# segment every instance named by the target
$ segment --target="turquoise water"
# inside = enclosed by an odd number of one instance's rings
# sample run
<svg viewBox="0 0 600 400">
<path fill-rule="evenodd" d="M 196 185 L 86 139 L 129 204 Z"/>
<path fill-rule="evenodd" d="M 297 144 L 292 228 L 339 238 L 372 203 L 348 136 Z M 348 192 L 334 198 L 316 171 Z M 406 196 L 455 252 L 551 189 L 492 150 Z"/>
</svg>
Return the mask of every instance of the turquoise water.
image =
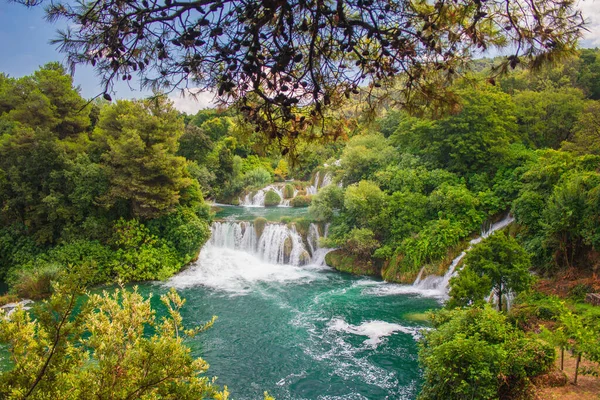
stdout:
<svg viewBox="0 0 600 400">
<path fill-rule="evenodd" d="M 438 300 L 422 296 L 411 287 L 385 283 L 371 278 L 357 277 L 332 271 L 326 267 L 279 265 L 267 264 L 243 251 L 220 248 L 205 248 L 198 264 L 165 284 L 145 285 L 142 290 L 161 294 L 170 286 L 175 286 L 187 301 L 183 314 L 184 320 L 191 325 L 205 321 L 217 314 L 218 319 L 213 328 L 188 342 L 196 356 L 202 356 L 210 365 L 209 376 L 217 376 L 220 385 L 227 385 L 234 399 L 259 399 L 265 390 L 278 399 L 416 399 L 420 383 L 416 339 L 424 324 L 409 318 L 411 313 L 420 313 L 440 306 Z"/>
<path fill-rule="evenodd" d="M 441 307 L 437 291 L 421 290 L 412 286 L 389 284 L 373 278 L 352 276 L 334 271 L 315 260 L 305 266 L 269 263 L 265 252 L 261 257 L 256 247 L 243 247 L 240 236 L 232 247 L 220 247 L 212 240 L 204 247 L 196 264 L 165 282 L 139 284 L 140 290 L 145 295 L 153 293 L 153 305 L 159 316 L 165 311 L 158 297 L 174 286 L 187 301 L 182 313 L 186 326 L 191 327 L 204 323 L 214 315 L 219 317 L 212 328 L 187 342 L 195 356 L 204 358 L 210 365 L 208 376 L 218 376 L 217 384 L 228 386 L 232 399 L 262 399 L 264 390 L 278 399 L 324 399 L 416 399 L 421 381 L 417 357 L 417 339 L 425 324 L 410 315 Z M 281 209 L 226 207 L 224 212 L 231 218 L 243 220 L 253 219 L 259 213 L 279 220 L 273 212 Z M 291 235 L 289 229 L 278 229 L 282 235 Z M 284 215 L 301 210 L 287 208 Z M 271 237 L 271 241 L 283 245 L 284 241 Z M 262 239 L 252 246 L 261 246 Z"/>
<path fill-rule="evenodd" d="M 249 207 L 226 205 L 217 204 L 212 209 L 216 211 L 215 218 L 218 219 L 222 219 L 231 218 L 237 220 L 243 220 L 250 221 L 260 217 L 266 218 L 269 221 L 279 222 L 282 217 L 298 218 L 305 217 L 308 213 L 308 208 L 276 207 Z"/>
</svg>

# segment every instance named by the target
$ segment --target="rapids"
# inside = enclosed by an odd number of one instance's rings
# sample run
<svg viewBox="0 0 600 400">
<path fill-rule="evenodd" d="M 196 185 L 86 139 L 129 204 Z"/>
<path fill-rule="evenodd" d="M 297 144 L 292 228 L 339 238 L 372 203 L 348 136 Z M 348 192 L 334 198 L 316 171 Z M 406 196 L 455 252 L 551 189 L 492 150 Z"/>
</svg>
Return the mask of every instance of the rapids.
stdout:
<svg viewBox="0 0 600 400">
<path fill-rule="evenodd" d="M 327 227 L 313 225 L 302 237 L 291 224 L 267 223 L 262 232 L 257 232 L 241 206 L 229 211 L 229 220 L 213 223 L 213 236 L 203 249 L 197 262 L 165 283 L 145 284 L 140 288 L 144 292 L 162 293 L 174 286 L 186 300 L 182 318 L 189 327 L 199 324 L 217 315 L 218 319 L 211 329 L 188 342 L 195 356 L 202 356 L 210 365 L 208 376 L 217 376 L 219 385 L 227 385 L 233 399 L 261 399 L 264 391 L 280 399 L 416 399 L 421 381 L 417 358 L 417 339 L 421 330 L 427 328 L 420 320 L 410 318 L 411 314 L 420 313 L 441 306 L 439 292 L 422 291 L 412 286 L 386 283 L 377 279 L 349 275 L 336 272 L 325 266 L 323 260 L 327 249 L 318 248 L 318 238 L 327 232 Z M 164 312 L 157 301 L 155 307 Z"/>
</svg>

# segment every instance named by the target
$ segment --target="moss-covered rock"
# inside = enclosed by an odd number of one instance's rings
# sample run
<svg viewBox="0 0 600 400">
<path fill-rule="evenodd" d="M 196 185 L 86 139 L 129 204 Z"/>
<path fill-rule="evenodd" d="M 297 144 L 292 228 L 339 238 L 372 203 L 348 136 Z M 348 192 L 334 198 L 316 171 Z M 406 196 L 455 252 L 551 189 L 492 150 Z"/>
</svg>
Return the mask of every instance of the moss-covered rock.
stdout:
<svg viewBox="0 0 600 400">
<path fill-rule="evenodd" d="M 262 234 L 267 223 L 267 219 L 262 217 L 259 217 L 254 220 L 254 227 L 257 237 L 259 238 Z"/>
<path fill-rule="evenodd" d="M 288 237 L 284 240 L 283 252 L 284 250 L 284 262 L 287 263 L 289 262 L 291 254 L 293 248 L 293 244 L 291 239 L 292 238 Z"/>
<path fill-rule="evenodd" d="M 305 265 L 309 263 L 311 258 L 310 254 L 306 251 L 306 250 L 302 252 L 300 256 L 300 265 Z"/>
<path fill-rule="evenodd" d="M 311 203 L 312 199 L 311 196 L 308 196 L 298 195 L 291 200 L 291 203 L 292 207 L 308 207 Z"/>
<path fill-rule="evenodd" d="M 380 272 L 373 260 L 365 260 L 349 253 L 347 253 L 342 250 L 335 250 L 326 254 L 325 261 L 327 265 L 340 271 L 350 273 L 357 275 L 366 275 L 379 276 Z"/>
<path fill-rule="evenodd" d="M 264 203 L 265 207 L 269 207 L 278 206 L 281 202 L 281 198 L 275 191 L 271 190 L 269 190 L 265 195 Z"/>
</svg>

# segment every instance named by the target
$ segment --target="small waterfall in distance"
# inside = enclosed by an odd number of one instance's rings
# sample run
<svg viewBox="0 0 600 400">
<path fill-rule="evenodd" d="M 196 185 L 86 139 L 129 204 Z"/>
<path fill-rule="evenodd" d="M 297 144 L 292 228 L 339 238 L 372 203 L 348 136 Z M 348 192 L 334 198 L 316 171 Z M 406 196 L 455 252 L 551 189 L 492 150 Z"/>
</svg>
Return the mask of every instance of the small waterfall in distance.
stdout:
<svg viewBox="0 0 600 400">
<path fill-rule="evenodd" d="M 326 172 L 321 179 L 320 172 L 321 171 L 317 171 L 314 176 L 312 184 L 306 188 L 307 195 L 315 195 L 318 191 L 324 187 L 329 186 L 333 181 L 333 174 L 330 172 Z"/>
<path fill-rule="evenodd" d="M 267 223 L 259 236 L 252 222 L 244 221 L 215 221 L 211 227 L 211 237 L 207 245 L 219 248 L 225 248 L 243 251 L 256 256 L 265 262 L 277 264 L 289 264 L 295 266 L 310 264 L 323 265 L 325 256 L 330 249 L 320 248 L 318 244 L 321 236 L 317 224 L 310 224 L 306 240 L 308 249 L 302 237 L 297 231 L 294 225 L 289 226 L 281 223 Z"/>
<path fill-rule="evenodd" d="M 469 247 L 455 258 L 452 262 L 444 276 L 430 275 L 424 278 L 422 278 L 425 266 L 420 271 L 412 287 L 422 290 L 432 290 L 437 291 L 443 295 L 447 295 L 449 291 L 449 282 L 452 277 L 459 272 L 456 269 L 469 250 L 475 245 L 479 243 L 496 231 L 504 228 L 514 221 L 514 217 L 509 214 L 501 220 L 492 224 L 488 223 L 484 223 L 480 236 L 474 239 L 469 242 Z"/>
</svg>

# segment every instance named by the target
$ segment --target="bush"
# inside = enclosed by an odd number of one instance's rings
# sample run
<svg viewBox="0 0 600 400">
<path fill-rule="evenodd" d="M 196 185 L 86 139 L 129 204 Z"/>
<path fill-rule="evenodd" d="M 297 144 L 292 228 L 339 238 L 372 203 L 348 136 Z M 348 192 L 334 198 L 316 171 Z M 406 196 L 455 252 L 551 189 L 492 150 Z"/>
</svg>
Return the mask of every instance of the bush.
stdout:
<svg viewBox="0 0 600 400">
<path fill-rule="evenodd" d="M 312 199 L 309 211 L 310 216 L 315 220 L 320 222 L 331 221 L 335 211 L 343 207 L 344 197 L 344 191 L 336 185 L 330 185 L 321 189 Z"/>
<path fill-rule="evenodd" d="M 137 220 L 126 221 L 122 219 L 115 224 L 114 244 L 118 246 L 113 263 L 113 272 L 117 278 L 124 282 L 150 280 L 164 280 L 179 271 L 183 263 L 177 252 L 172 246 L 150 234 L 149 229 Z"/>
<path fill-rule="evenodd" d="M 296 208 L 302 207 L 306 207 L 310 206 L 312 200 L 312 196 L 304 196 L 300 195 L 295 197 L 291 200 L 291 203 L 292 207 L 298 207 Z"/>
<path fill-rule="evenodd" d="M 20 297 L 35 300 L 43 299 L 51 295 L 52 291 L 52 284 L 60 278 L 61 274 L 61 270 L 57 265 L 51 264 L 38 268 L 32 268 L 22 269 L 18 271 L 13 279 L 12 290 Z"/>
<path fill-rule="evenodd" d="M 354 228 L 345 238 L 343 248 L 355 255 L 364 258 L 369 258 L 374 250 L 379 246 L 379 242 L 375 238 L 374 233 L 368 229 L 362 229 Z"/>
<path fill-rule="evenodd" d="M 177 251 L 179 255 L 186 263 L 196 258 L 201 248 L 210 237 L 210 228 L 206 220 L 200 217 L 192 209 L 185 207 L 178 207 L 176 211 L 168 215 L 149 222 L 148 227 L 151 233 L 164 240 L 170 244 Z"/>
<path fill-rule="evenodd" d="M 272 182 L 272 176 L 264 167 L 260 167 L 249 171 L 244 174 L 243 181 L 244 186 L 247 187 L 260 188 L 265 186 Z"/>
<path fill-rule="evenodd" d="M 293 185 L 288 183 L 288 184 L 285 185 L 283 193 L 285 199 L 289 199 L 294 197 L 294 193 L 295 189 Z"/>
<path fill-rule="evenodd" d="M 264 205 L 267 207 L 278 206 L 281 202 L 281 197 L 275 192 L 276 191 L 270 190 L 265 194 Z"/>
<path fill-rule="evenodd" d="M 555 354 L 553 347 L 528 337 L 508 323 L 505 316 L 493 310 L 488 304 L 481 308 L 446 310 L 433 314 L 432 321 L 436 329 L 426 332 L 423 339 L 420 343 L 419 360 L 424 369 L 424 384 L 419 399 L 462 399 L 471 398 L 484 399 L 515 398 L 514 393 L 522 393 L 529 383 L 529 378 L 547 372 L 554 364 Z"/>
</svg>

